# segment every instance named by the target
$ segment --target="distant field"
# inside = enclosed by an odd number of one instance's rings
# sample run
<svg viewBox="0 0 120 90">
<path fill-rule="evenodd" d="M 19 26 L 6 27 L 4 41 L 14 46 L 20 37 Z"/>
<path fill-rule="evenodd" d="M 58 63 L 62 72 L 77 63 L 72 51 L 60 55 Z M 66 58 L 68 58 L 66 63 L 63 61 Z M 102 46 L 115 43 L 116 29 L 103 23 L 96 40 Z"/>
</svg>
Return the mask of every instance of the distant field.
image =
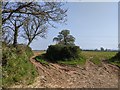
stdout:
<svg viewBox="0 0 120 90">
<path fill-rule="evenodd" d="M 101 60 L 107 60 L 111 58 L 116 55 L 117 52 L 108 52 L 94 51 L 82 51 L 81 55 L 82 54 L 85 58 L 86 56 L 86 59 L 91 60 L 93 63 L 98 65 L 101 64 Z"/>
<path fill-rule="evenodd" d="M 116 55 L 117 52 L 109 52 L 95 51 L 82 51 L 82 55 L 83 55 L 87 58 L 94 57 L 92 58 L 97 57 L 100 59 L 108 59 Z"/>
<path fill-rule="evenodd" d="M 46 52 L 45 50 L 33 50 L 33 53 L 36 54 L 42 54 Z"/>
<path fill-rule="evenodd" d="M 37 53 L 41 52 L 45 52 L 47 50 L 31 50 L 34 52 L 39 52 Z"/>
</svg>

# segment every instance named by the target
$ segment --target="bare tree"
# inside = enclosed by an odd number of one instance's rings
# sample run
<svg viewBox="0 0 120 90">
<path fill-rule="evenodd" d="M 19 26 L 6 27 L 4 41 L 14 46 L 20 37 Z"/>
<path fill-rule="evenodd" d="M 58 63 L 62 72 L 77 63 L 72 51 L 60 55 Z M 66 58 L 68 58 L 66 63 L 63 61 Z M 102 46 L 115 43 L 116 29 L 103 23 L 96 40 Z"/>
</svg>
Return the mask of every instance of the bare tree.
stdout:
<svg viewBox="0 0 120 90">
<path fill-rule="evenodd" d="M 30 7 L 30 5 L 32 2 L 27 3 L 15 2 L 3 2 L 2 5 L 2 24 L 5 24 L 7 20 L 8 20 L 12 17 L 14 16 L 14 17 L 19 14 L 20 14 L 20 13 L 22 10 L 23 8 L 25 13 L 25 8 Z"/>
<path fill-rule="evenodd" d="M 43 17 L 42 18 L 49 23 L 52 21 L 58 22 L 67 20 L 65 19 L 67 10 L 66 10 L 61 7 L 65 4 L 58 2 L 45 2 L 41 3 L 35 2 L 3 2 L 2 9 L 2 22 L 3 24 L 12 17 L 17 15 L 18 14 L 22 14 L 24 18 L 25 17 L 29 14 L 29 15 L 34 16 L 39 19 L 39 18 Z"/>
<path fill-rule="evenodd" d="M 17 38 L 19 33 L 20 28 L 23 28 L 25 30 L 24 33 L 25 35 L 22 34 L 23 37 L 27 39 L 28 39 L 29 43 L 31 43 L 33 39 L 34 39 L 38 36 L 42 37 L 42 33 L 44 37 L 45 36 L 46 28 L 48 28 L 48 26 L 53 26 L 54 28 L 54 23 L 62 23 L 66 21 L 66 16 L 67 16 L 66 14 L 67 10 L 62 8 L 62 6 L 65 4 L 58 2 L 44 2 L 40 3 L 36 2 L 3 2 L 2 5 L 2 21 L 3 27 L 9 27 L 9 30 L 14 32 L 13 43 L 15 47 L 17 43 Z M 29 26 L 30 24 L 30 27 L 27 26 L 27 23 L 25 26 L 24 21 L 25 20 L 29 17 L 28 16 L 33 18 L 28 18 L 33 22 L 28 23 Z M 41 22 L 44 22 L 44 24 L 41 24 Z M 10 24 L 7 23 L 11 23 L 11 27 Z M 40 24 L 35 24 L 38 23 Z M 34 17 L 34 21 L 33 19 Z M 24 27 L 23 25 L 24 23 Z M 29 30 L 27 29 L 29 28 Z M 29 35 L 28 34 L 29 31 Z"/>
<path fill-rule="evenodd" d="M 14 46 L 17 46 L 17 38 L 18 38 L 19 31 L 21 26 L 23 25 L 25 19 L 24 19 L 21 17 L 21 14 L 19 14 L 19 16 L 16 16 L 16 17 L 12 17 L 9 20 L 6 21 L 6 23 L 3 25 L 3 30 L 4 30 L 4 28 L 7 28 L 8 30 L 7 30 L 9 33 L 12 33 L 13 36 L 12 35 L 13 39 L 12 40 L 13 40 L 13 44 Z M 4 32 L 4 31 L 3 32 Z"/>
<path fill-rule="evenodd" d="M 22 35 L 23 38 L 27 40 L 28 40 L 28 44 L 27 45 L 29 46 L 33 40 L 37 38 L 39 36 L 43 38 L 45 38 L 46 33 L 47 29 L 47 25 L 45 25 L 45 22 L 41 20 L 37 19 L 33 17 L 30 17 L 26 19 L 26 21 L 23 26 L 24 30 L 24 33 Z"/>
</svg>

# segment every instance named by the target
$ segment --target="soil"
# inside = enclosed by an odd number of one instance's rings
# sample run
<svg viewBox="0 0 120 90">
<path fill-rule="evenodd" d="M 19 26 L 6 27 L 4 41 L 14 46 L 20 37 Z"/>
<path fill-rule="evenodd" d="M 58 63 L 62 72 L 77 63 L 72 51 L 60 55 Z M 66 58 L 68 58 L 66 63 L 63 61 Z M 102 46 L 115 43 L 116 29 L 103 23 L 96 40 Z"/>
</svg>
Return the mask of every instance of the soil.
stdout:
<svg viewBox="0 0 120 90">
<path fill-rule="evenodd" d="M 82 67 L 78 65 L 79 66 L 68 66 L 62 65 L 55 63 L 49 63 L 49 65 L 44 65 L 39 62 L 35 61 L 34 58 L 36 56 L 40 54 L 41 53 L 35 52 L 33 57 L 31 57 L 30 61 L 34 64 L 38 71 L 39 75 L 35 80 L 33 84 L 31 85 L 15 85 L 11 87 L 18 88 L 118 88 L 118 73 L 120 70 L 118 67 L 107 63 L 108 62 L 102 62 L 102 65 L 100 66 L 93 64 L 91 61 L 87 60 L 86 64 Z"/>
</svg>

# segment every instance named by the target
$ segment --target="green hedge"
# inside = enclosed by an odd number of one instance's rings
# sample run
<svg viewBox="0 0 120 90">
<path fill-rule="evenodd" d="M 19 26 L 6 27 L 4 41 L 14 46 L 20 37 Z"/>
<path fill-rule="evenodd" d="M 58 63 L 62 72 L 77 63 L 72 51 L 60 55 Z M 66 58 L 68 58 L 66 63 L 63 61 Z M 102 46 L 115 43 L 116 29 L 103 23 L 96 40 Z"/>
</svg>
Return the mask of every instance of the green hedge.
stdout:
<svg viewBox="0 0 120 90">
<path fill-rule="evenodd" d="M 47 56 L 48 60 L 53 61 L 64 60 L 68 59 L 72 59 L 79 58 L 80 57 L 80 53 L 81 51 L 79 47 L 77 46 L 73 46 L 59 45 L 50 45 L 47 50 L 46 53 L 46 58 Z"/>
</svg>

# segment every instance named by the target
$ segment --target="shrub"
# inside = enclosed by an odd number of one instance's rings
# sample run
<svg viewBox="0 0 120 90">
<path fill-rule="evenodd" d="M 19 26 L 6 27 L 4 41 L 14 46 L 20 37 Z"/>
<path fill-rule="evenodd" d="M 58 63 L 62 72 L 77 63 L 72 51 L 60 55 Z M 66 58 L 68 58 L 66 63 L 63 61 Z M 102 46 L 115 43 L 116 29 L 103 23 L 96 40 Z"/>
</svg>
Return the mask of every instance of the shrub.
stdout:
<svg viewBox="0 0 120 90">
<path fill-rule="evenodd" d="M 110 59 L 109 62 L 113 64 L 118 66 L 119 68 L 120 66 L 120 52 L 118 52 L 115 56 Z"/>
<path fill-rule="evenodd" d="M 115 62 L 117 61 L 120 62 L 120 52 L 118 52 L 115 56 L 110 59 L 110 61 Z"/>
<path fill-rule="evenodd" d="M 80 51 L 81 51 L 79 47 L 77 46 L 72 46 L 68 45 L 70 46 L 64 45 L 50 45 L 47 50 L 46 52 L 46 56 L 50 61 L 54 61 L 55 62 L 59 60 L 73 59 L 81 57 L 80 56 Z"/>
</svg>

